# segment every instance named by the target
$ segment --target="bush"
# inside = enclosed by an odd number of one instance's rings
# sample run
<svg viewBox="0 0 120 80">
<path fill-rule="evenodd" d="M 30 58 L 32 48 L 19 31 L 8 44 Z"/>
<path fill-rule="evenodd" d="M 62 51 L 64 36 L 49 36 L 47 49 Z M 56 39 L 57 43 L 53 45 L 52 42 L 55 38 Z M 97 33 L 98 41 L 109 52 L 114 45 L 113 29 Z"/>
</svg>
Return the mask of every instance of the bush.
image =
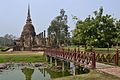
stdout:
<svg viewBox="0 0 120 80">
<path fill-rule="evenodd" d="M 90 71 L 90 69 L 80 66 L 76 68 L 76 73 L 79 74 L 83 74 L 91 72 Z"/>
</svg>

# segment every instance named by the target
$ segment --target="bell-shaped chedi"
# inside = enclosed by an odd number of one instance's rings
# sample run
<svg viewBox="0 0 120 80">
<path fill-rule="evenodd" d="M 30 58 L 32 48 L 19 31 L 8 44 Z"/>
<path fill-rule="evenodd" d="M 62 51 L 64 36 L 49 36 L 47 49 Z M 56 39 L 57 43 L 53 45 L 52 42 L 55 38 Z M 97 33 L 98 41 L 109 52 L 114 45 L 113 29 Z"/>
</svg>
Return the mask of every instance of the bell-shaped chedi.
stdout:
<svg viewBox="0 0 120 80">
<path fill-rule="evenodd" d="M 24 26 L 23 30 L 21 34 L 20 41 L 20 45 L 22 46 L 22 50 L 26 51 L 30 51 L 32 48 L 35 42 L 35 37 L 36 35 L 34 27 L 32 23 L 32 20 L 30 14 L 30 7 L 28 4 L 28 13 L 26 23 Z"/>
</svg>

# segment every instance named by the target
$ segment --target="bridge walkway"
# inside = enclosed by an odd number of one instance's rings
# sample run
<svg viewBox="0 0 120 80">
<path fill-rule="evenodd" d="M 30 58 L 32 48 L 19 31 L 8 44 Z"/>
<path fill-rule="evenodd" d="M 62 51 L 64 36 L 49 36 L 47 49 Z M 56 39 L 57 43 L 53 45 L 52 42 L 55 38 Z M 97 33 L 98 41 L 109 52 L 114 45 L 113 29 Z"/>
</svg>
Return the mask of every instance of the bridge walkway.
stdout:
<svg viewBox="0 0 120 80">
<path fill-rule="evenodd" d="M 120 77 L 120 67 L 119 66 L 115 66 L 101 63 L 98 63 L 97 61 L 96 65 L 96 69 L 97 71 L 109 74 L 119 77 Z"/>
</svg>

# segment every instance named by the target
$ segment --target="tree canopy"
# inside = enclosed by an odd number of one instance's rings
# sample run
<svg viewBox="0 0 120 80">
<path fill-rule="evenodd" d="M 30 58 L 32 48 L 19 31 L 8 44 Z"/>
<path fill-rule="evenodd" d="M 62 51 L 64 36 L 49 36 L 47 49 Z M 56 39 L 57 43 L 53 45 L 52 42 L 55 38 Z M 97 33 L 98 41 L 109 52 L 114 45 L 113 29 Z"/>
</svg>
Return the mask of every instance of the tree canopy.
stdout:
<svg viewBox="0 0 120 80">
<path fill-rule="evenodd" d="M 14 35 L 10 34 L 5 34 L 5 36 L 4 37 L 0 37 L 0 46 L 10 46 L 14 45 L 14 41 L 16 38 Z"/>
<path fill-rule="evenodd" d="M 88 46 L 93 47 L 91 46 L 100 47 L 111 47 L 113 45 L 119 44 L 118 43 L 120 40 L 120 20 L 114 19 L 111 15 L 107 14 L 103 15 L 103 7 L 100 7 L 99 10 L 95 11 L 94 11 L 93 15 L 94 14 L 93 16 L 89 15 L 86 19 L 85 17 L 85 20 L 80 20 L 77 18 L 73 17 L 74 20 L 77 20 L 76 26 L 72 33 L 73 35 L 72 39 L 73 43 L 78 45 L 80 44 L 85 46 L 86 49 L 87 47 Z"/>
<path fill-rule="evenodd" d="M 51 21 L 51 23 L 48 29 L 48 36 L 50 39 L 52 48 L 53 47 L 60 47 L 62 44 L 67 45 L 69 36 L 69 34 L 68 30 L 69 26 L 67 24 L 67 15 L 65 15 L 65 13 L 64 9 L 61 9 L 60 11 L 60 15 L 56 17 L 55 18 L 55 19 Z"/>
</svg>

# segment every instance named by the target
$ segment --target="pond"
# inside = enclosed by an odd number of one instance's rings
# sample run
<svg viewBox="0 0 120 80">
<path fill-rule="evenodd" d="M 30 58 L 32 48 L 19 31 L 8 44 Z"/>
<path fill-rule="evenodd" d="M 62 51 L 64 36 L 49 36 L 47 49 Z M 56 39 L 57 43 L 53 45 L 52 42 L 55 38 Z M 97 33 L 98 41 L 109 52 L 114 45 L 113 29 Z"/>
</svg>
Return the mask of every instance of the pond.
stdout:
<svg viewBox="0 0 120 80">
<path fill-rule="evenodd" d="M 69 72 L 58 72 L 52 71 L 49 69 L 47 69 L 43 67 L 36 67 L 32 65 L 28 64 L 26 65 L 14 64 L 10 64 L 6 66 L 8 67 L 4 69 L 0 69 L 0 80 L 52 80 L 52 78 L 62 77 L 67 76 L 71 75 L 70 74 Z"/>
</svg>

